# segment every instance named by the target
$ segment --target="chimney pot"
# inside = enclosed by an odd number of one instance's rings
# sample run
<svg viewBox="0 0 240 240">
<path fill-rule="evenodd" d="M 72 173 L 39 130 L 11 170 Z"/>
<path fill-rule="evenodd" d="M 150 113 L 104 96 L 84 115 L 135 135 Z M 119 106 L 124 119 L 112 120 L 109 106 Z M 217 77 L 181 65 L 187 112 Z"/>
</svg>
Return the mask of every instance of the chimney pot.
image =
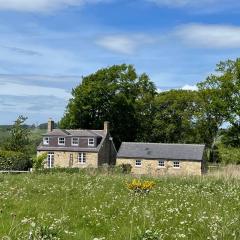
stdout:
<svg viewBox="0 0 240 240">
<path fill-rule="evenodd" d="M 110 122 L 106 121 L 104 123 L 104 130 L 105 134 L 108 134 L 110 131 Z"/>
</svg>

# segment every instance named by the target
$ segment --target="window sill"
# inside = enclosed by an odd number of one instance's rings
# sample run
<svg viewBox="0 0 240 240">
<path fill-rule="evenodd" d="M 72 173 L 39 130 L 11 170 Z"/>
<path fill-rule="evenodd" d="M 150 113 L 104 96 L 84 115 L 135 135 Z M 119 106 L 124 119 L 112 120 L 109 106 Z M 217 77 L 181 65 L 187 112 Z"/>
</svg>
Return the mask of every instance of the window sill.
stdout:
<svg viewBox="0 0 240 240">
<path fill-rule="evenodd" d="M 157 169 L 166 169 L 166 167 L 165 167 L 161 166 L 163 167 L 159 166 L 158 165 Z"/>
</svg>

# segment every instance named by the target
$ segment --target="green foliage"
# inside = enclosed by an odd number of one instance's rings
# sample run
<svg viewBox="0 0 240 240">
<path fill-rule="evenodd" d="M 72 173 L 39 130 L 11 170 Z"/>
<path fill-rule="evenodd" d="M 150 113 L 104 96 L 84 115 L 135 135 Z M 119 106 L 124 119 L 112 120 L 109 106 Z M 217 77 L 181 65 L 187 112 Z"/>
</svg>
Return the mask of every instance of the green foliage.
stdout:
<svg viewBox="0 0 240 240">
<path fill-rule="evenodd" d="M 160 231 L 155 230 L 151 229 L 149 229 L 145 230 L 143 233 L 139 233 L 139 235 L 134 239 L 137 240 L 161 240 L 163 239 L 162 237 L 162 233 L 161 235 Z"/>
<path fill-rule="evenodd" d="M 27 146 L 28 146 L 30 141 L 29 140 L 30 131 L 24 124 L 24 123 L 27 119 L 27 117 L 19 116 L 15 122 L 10 132 L 10 136 L 9 137 L 6 141 L 4 145 L 4 149 L 8 150 L 8 151 L 25 152 L 27 151 Z"/>
<path fill-rule="evenodd" d="M 44 167 L 44 162 L 47 158 L 47 153 L 43 153 L 43 154 L 36 156 L 33 158 L 33 166 L 34 170 L 42 170 Z"/>
<path fill-rule="evenodd" d="M 0 170 L 28 170 L 31 166 L 31 161 L 27 155 L 26 157 L 26 154 L 20 152 L 8 151 L 0 151 Z"/>
<path fill-rule="evenodd" d="M 154 104 L 155 106 L 155 113 L 154 117 L 152 135 L 151 140 L 155 142 L 176 143 L 202 143 L 202 142 L 198 135 L 198 129 L 196 129 L 196 119 L 195 114 L 197 110 L 198 104 L 198 99 L 197 92 L 192 91 L 180 90 L 173 90 L 161 93 L 156 96 Z"/>
<path fill-rule="evenodd" d="M 66 128 L 76 128 L 101 129 L 105 120 L 111 121 L 111 133 L 118 148 L 121 141 L 133 141 L 138 138 L 142 139 L 147 135 L 152 117 L 151 112 L 151 104 L 156 93 L 155 87 L 146 74 L 138 76 L 133 66 L 124 64 L 122 65 L 115 65 L 111 67 L 102 69 L 93 74 L 90 75 L 83 78 L 81 84 L 72 91 L 73 98 L 69 102 L 65 114 L 60 123 L 61 127 Z"/>
<path fill-rule="evenodd" d="M 132 165 L 130 164 L 122 164 L 116 167 L 119 168 L 121 173 L 127 174 L 131 173 Z"/>
<path fill-rule="evenodd" d="M 229 164 L 240 164 L 240 148 L 228 147 L 226 147 L 222 145 L 221 144 L 218 148 L 219 154 L 219 158 L 221 162 L 222 163 L 226 165 Z"/>
<path fill-rule="evenodd" d="M 225 122 L 229 123 L 233 126 L 239 131 L 238 127 L 240 122 L 240 59 L 236 59 L 236 61 L 232 61 L 220 62 L 217 66 L 217 74 L 209 76 L 206 80 L 198 84 L 200 96 L 203 101 L 200 109 L 199 114 L 201 117 L 201 125 L 203 130 L 203 134 L 206 136 L 205 141 L 210 148 L 214 143 L 218 134 L 220 126 Z"/>
<path fill-rule="evenodd" d="M 43 169 L 37 173 L 48 174 L 64 173 L 68 174 L 79 173 L 80 171 L 80 169 L 78 168 L 45 168 Z M 84 168 L 83 172 L 85 170 Z"/>
<path fill-rule="evenodd" d="M 221 137 L 221 141 L 225 146 L 230 147 L 240 147 L 240 125 L 236 124 L 232 126 L 231 126 L 227 129 L 224 130 Z"/>
<path fill-rule="evenodd" d="M 209 162 L 219 163 L 221 162 L 221 158 L 219 150 L 219 146 L 218 145 L 214 145 L 211 150 L 210 152 L 209 150 L 209 157 L 208 155 Z"/>
</svg>

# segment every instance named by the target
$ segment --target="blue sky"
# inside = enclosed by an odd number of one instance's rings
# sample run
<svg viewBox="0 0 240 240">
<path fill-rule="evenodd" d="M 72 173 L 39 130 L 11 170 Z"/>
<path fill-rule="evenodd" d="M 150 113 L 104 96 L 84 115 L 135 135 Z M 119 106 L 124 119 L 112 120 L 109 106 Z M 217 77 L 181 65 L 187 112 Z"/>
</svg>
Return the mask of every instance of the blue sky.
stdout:
<svg viewBox="0 0 240 240">
<path fill-rule="evenodd" d="M 72 89 L 81 82 L 81 76 L 94 72 L 100 68 L 116 64 L 126 63 L 135 65 L 138 73 L 146 72 L 161 91 L 174 88 L 195 89 L 195 84 L 214 71 L 216 63 L 222 60 L 234 59 L 240 56 L 240 22 L 239 17 L 240 3 L 236 0 L 110 0 L 0 0 L 0 124 L 10 124 L 21 114 L 29 117 L 28 123 L 39 123 L 44 122 L 50 117 L 58 120 L 62 117 Z"/>
</svg>

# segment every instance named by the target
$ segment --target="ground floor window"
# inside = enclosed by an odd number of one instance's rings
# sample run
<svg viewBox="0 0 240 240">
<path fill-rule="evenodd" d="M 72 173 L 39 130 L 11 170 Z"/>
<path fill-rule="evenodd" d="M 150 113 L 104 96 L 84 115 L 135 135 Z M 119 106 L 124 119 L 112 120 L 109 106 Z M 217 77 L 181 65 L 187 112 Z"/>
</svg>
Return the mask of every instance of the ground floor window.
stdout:
<svg viewBox="0 0 240 240">
<path fill-rule="evenodd" d="M 47 160 L 47 164 L 48 168 L 53 168 L 54 166 L 54 152 L 49 152 L 48 155 Z"/>
<path fill-rule="evenodd" d="M 165 161 L 164 160 L 160 160 L 158 161 L 158 165 L 160 168 L 164 168 L 165 166 Z"/>
<path fill-rule="evenodd" d="M 173 163 L 173 167 L 176 168 L 180 168 L 180 162 L 178 161 L 174 161 Z"/>
<path fill-rule="evenodd" d="M 135 160 L 135 166 L 141 167 L 142 165 L 142 161 L 140 160 Z"/>
<path fill-rule="evenodd" d="M 86 153 L 79 153 L 78 155 L 78 159 L 79 163 L 84 164 L 86 163 Z"/>
</svg>

